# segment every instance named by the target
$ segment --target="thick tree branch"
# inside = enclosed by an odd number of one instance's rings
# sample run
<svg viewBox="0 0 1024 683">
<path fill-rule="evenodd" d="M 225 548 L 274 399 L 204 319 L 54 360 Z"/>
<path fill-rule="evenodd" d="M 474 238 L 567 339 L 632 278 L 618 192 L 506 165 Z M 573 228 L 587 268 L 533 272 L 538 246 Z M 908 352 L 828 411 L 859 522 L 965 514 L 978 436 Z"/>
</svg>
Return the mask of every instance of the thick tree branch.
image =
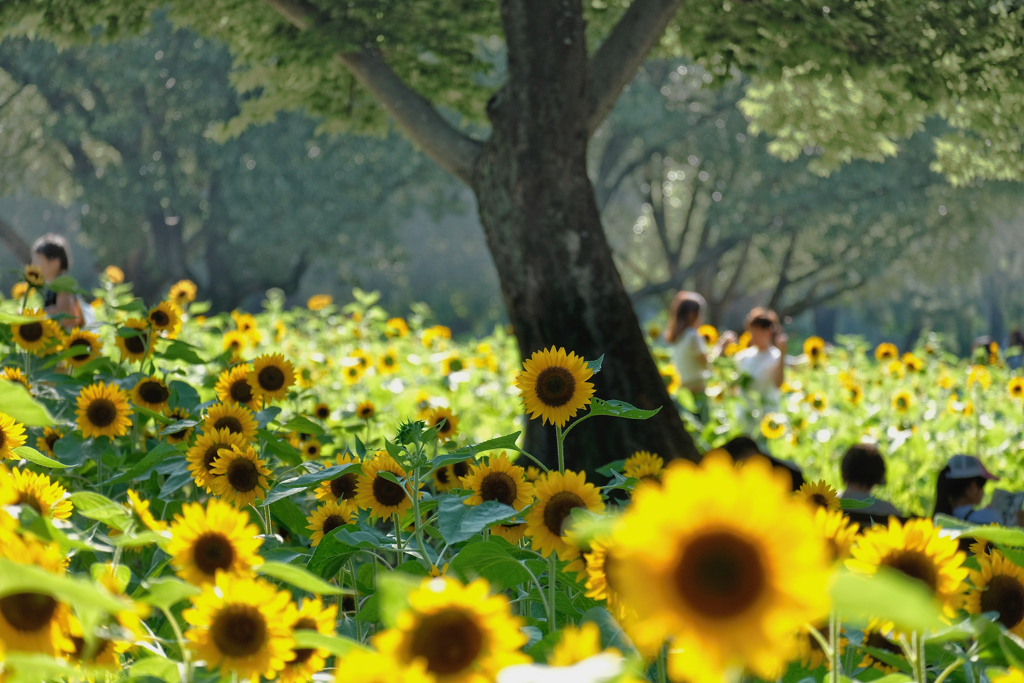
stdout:
<svg viewBox="0 0 1024 683">
<path fill-rule="evenodd" d="M 628 84 L 650 51 L 664 33 L 669 23 L 682 4 L 683 0 L 635 0 L 591 58 L 589 78 L 589 111 L 588 130 L 591 135 L 611 111 L 624 87 Z"/>
<path fill-rule="evenodd" d="M 378 51 L 365 46 L 361 51 L 337 53 L 336 58 L 377 100 L 388 112 L 402 130 L 437 164 L 467 184 L 471 182 L 473 168 L 482 148 L 481 144 L 460 132 L 440 115 L 427 99 L 407 85 L 385 62 Z M 301 0 L 264 0 L 270 6 L 299 30 L 315 30 L 317 11 L 315 7 Z"/>
<path fill-rule="evenodd" d="M 644 286 L 630 294 L 632 301 L 638 301 L 647 296 L 660 294 L 670 290 L 680 288 L 689 276 L 705 268 L 709 259 L 713 261 L 749 237 L 743 237 L 727 238 L 720 241 L 703 254 L 698 253 L 693 261 L 688 266 L 677 271 L 671 276 L 662 282 L 652 283 Z"/>
<path fill-rule="evenodd" d="M 20 263 L 27 264 L 31 263 L 32 259 L 30 246 L 14 229 L 11 225 L 0 219 L 0 239 Z"/>
</svg>

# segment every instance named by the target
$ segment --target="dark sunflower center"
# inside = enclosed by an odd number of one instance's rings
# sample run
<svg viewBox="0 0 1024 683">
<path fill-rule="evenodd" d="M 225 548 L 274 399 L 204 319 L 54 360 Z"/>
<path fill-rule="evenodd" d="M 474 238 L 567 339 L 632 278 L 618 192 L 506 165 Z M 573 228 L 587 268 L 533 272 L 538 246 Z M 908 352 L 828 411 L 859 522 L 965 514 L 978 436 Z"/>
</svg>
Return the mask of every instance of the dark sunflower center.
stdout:
<svg viewBox="0 0 1024 683">
<path fill-rule="evenodd" d="M 741 615 L 752 607 L 763 594 L 767 578 L 759 551 L 751 542 L 727 531 L 718 531 L 701 535 L 687 545 L 674 572 L 675 586 L 679 596 L 693 609 L 706 618 L 717 619 L 731 619 Z"/>
<path fill-rule="evenodd" d="M 86 409 L 86 415 L 91 423 L 97 427 L 101 428 L 109 426 L 115 421 L 117 414 L 117 409 L 113 402 L 105 398 L 99 398 L 90 402 Z"/>
<path fill-rule="evenodd" d="M 512 506 L 516 499 L 518 492 L 516 483 L 511 476 L 504 472 L 489 472 L 482 480 L 480 486 L 480 495 L 483 501 L 497 501 L 506 505 Z"/>
<path fill-rule="evenodd" d="M 373 415 L 374 409 L 368 406 L 364 406 L 359 408 L 359 416 L 363 418 L 367 418 Z"/>
<path fill-rule="evenodd" d="M 871 647 L 895 654 L 903 655 L 901 647 L 897 645 L 884 636 L 876 632 L 872 632 L 867 635 L 864 641 L 865 646 Z"/>
<path fill-rule="evenodd" d="M 319 446 L 316 444 L 309 444 L 306 448 L 307 454 L 311 456 L 316 455 L 319 450 Z"/>
<path fill-rule="evenodd" d="M 55 615 L 58 607 L 58 602 L 49 596 L 38 593 L 26 592 L 13 594 L 0 598 L 0 613 L 13 629 L 22 633 L 33 633 L 41 630 L 48 626 Z"/>
<path fill-rule="evenodd" d="M 49 449 L 52 451 L 56 442 L 61 438 L 61 434 L 57 433 L 52 433 L 45 436 L 45 441 Z"/>
<path fill-rule="evenodd" d="M 229 348 L 234 351 L 237 351 L 241 346 L 240 340 L 232 338 L 229 343 Z"/>
<path fill-rule="evenodd" d="M 354 498 L 358 479 L 357 475 L 352 473 L 342 475 L 330 481 L 330 486 L 331 494 L 336 498 L 340 500 L 349 500 Z"/>
<path fill-rule="evenodd" d="M 899 571 L 912 578 L 923 582 L 933 591 L 937 589 L 938 575 L 934 562 L 925 555 L 917 551 L 896 551 L 882 560 L 882 564 Z"/>
<path fill-rule="evenodd" d="M 469 474 L 470 467 L 467 461 L 454 463 L 451 467 L 451 472 L 456 479 L 461 479 Z"/>
<path fill-rule="evenodd" d="M 561 536 L 563 532 L 563 526 L 573 509 L 586 507 L 585 503 L 577 494 L 566 491 L 555 493 L 545 506 L 543 516 L 544 523 L 548 530 L 556 536 Z"/>
<path fill-rule="evenodd" d="M 215 443 L 210 446 L 204 454 L 204 467 L 208 472 L 212 467 L 219 455 L 219 451 L 223 449 L 230 449 L 229 445 L 221 443 Z"/>
<path fill-rule="evenodd" d="M 129 353 L 134 354 L 143 354 L 146 350 L 143 334 L 140 335 L 124 338 L 124 344 Z"/>
<path fill-rule="evenodd" d="M 86 654 L 86 642 L 84 638 L 77 636 L 72 636 L 71 639 L 75 649 L 73 654 L 73 658 L 81 661 Z M 111 643 L 107 639 L 97 638 L 90 658 L 93 662 L 100 657 L 107 649 Z"/>
<path fill-rule="evenodd" d="M 405 492 L 401 486 L 385 479 L 377 474 L 374 478 L 372 486 L 373 496 L 378 503 L 383 506 L 391 507 L 400 505 L 405 499 Z"/>
<path fill-rule="evenodd" d="M 318 418 L 322 419 L 326 419 L 329 415 L 331 411 L 326 407 L 322 406 L 317 409 L 316 414 Z"/>
<path fill-rule="evenodd" d="M 4 445 L 7 440 L 7 438 L 6 434 L 3 429 L 0 429 L 0 448 L 3 448 Z"/>
<path fill-rule="evenodd" d="M 71 356 L 72 360 L 79 361 L 79 362 L 87 360 L 91 354 L 91 346 L 83 340 L 72 340 L 70 347 L 72 349 L 77 349 L 78 351 L 75 355 Z"/>
<path fill-rule="evenodd" d="M 536 379 L 536 395 L 541 402 L 550 407 L 560 407 L 569 402 L 575 392 L 576 384 L 575 379 L 570 371 L 561 367 L 549 367 L 542 371 Z"/>
<path fill-rule="evenodd" d="M 897 399 L 897 404 L 899 408 L 904 408 L 906 405 L 906 401 L 907 400 L 902 397 L 901 397 Z"/>
<path fill-rule="evenodd" d="M 444 435 L 448 434 L 451 430 L 451 423 L 449 419 L 445 417 L 441 417 L 434 425 L 437 429 L 439 435 Z"/>
<path fill-rule="evenodd" d="M 263 389 L 269 391 L 276 391 L 281 389 L 285 382 L 285 374 L 281 369 L 275 366 L 266 366 L 257 375 L 258 382 Z"/>
<path fill-rule="evenodd" d="M 436 470 L 435 475 L 438 482 L 443 485 L 447 485 L 450 480 L 448 469 L 446 467 L 442 467 Z"/>
<path fill-rule="evenodd" d="M 1024 586 L 1014 577 L 1002 575 L 995 575 L 989 582 L 986 590 L 982 592 L 980 603 L 982 612 L 998 611 L 999 615 L 999 621 L 1008 629 L 1012 629 L 1024 620 Z"/>
<path fill-rule="evenodd" d="M 256 654 L 264 645 L 267 639 L 267 625 L 263 616 L 255 606 L 236 604 L 225 606 L 217 613 L 211 626 L 211 635 L 219 651 L 228 656 L 235 657 L 246 657 Z"/>
<path fill-rule="evenodd" d="M 156 310 L 151 313 L 150 318 L 151 321 L 155 327 L 163 327 L 168 325 L 170 321 L 169 316 L 163 310 Z"/>
<path fill-rule="evenodd" d="M 384 359 L 384 364 L 388 366 L 390 366 L 394 365 L 395 361 L 394 357 L 389 356 L 385 356 Z"/>
<path fill-rule="evenodd" d="M 245 458 L 234 458 L 228 467 L 226 475 L 232 488 L 239 492 L 246 493 L 256 489 L 259 483 L 259 473 L 256 464 Z"/>
<path fill-rule="evenodd" d="M 139 386 L 139 395 L 142 400 L 151 404 L 161 404 L 167 401 L 170 395 L 166 386 L 159 382 L 155 381 L 148 381 Z"/>
<path fill-rule="evenodd" d="M 41 515 L 43 514 L 43 508 L 42 503 L 36 495 L 32 492 L 20 491 L 17 502 L 18 505 L 27 505 L 33 508 L 35 512 Z"/>
<path fill-rule="evenodd" d="M 208 575 L 214 575 L 217 570 L 227 570 L 232 566 L 235 555 L 235 551 L 233 545 L 226 536 L 216 532 L 209 532 L 200 536 L 194 543 L 192 552 L 193 560 L 199 570 Z"/>
<path fill-rule="evenodd" d="M 247 404 L 253 400 L 252 388 L 246 379 L 242 378 L 232 383 L 229 390 L 229 394 L 233 401 L 243 404 Z"/>
<path fill-rule="evenodd" d="M 322 530 L 324 537 L 334 530 L 346 524 L 346 520 L 340 515 L 330 515 L 324 519 Z"/>
<path fill-rule="evenodd" d="M 42 338 L 44 331 L 43 324 L 39 322 L 32 322 L 20 326 L 20 336 L 27 342 L 35 342 Z"/>
<path fill-rule="evenodd" d="M 816 505 L 820 507 L 827 508 L 828 506 L 828 499 L 823 495 L 819 493 L 816 493 L 811 496 L 811 501 Z"/>
<path fill-rule="evenodd" d="M 303 648 L 293 650 L 294 658 L 288 664 L 295 666 L 303 664 L 311 658 L 316 649 Z M 317 630 L 317 625 L 314 619 L 303 617 L 298 620 L 293 627 L 294 630 Z"/>
<path fill-rule="evenodd" d="M 423 657 L 427 663 L 427 671 L 437 677 L 454 675 L 464 670 L 475 662 L 484 646 L 484 635 L 477 623 L 462 610 L 451 609 L 423 618 L 413 632 L 410 653 L 413 658 Z"/>
<path fill-rule="evenodd" d="M 449 365 L 450 372 L 457 372 L 462 370 L 464 366 L 461 360 L 456 359 L 451 361 Z"/>
<path fill-rule="evenodd" d="M 239 419 L 233 416 L 228 415 L 220 418 L 215 422 L 213 426 L 215 430 L 226 428 L 233 433 L 242 433 L 243 431 L 242 425 Z"/>
</svg>

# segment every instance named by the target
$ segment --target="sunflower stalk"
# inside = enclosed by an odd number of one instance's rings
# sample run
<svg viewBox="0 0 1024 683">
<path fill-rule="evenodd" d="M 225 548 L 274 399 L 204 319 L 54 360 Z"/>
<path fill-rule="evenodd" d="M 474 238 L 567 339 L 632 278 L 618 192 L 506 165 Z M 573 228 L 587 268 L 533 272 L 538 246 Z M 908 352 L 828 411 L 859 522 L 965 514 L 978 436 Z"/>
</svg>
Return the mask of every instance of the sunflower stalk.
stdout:
<svg viewBox="0 0 1024 683">
<path fill-rule="evenodd" d="M 414 534 L 417 546 L 421 554 L 421 562 L 429 571 L 431 563 L 426 548 L 423 538 L 423 526 L 420 511 L 419 491 L 420 471 L 419 466 L 414 469 L 413 483 L 414 489 L 411 495 L 414 521 Z M 436 439 L 435 441 L 435 451 L 436 449 Z"/>
<path fill-rule="evenodd" d="M 553 633 L 556 629 L 556 582 L 557 566 L 556 553 L 553 549 L 548 558 L 549 568 L 549 584 L 548 586 L 549 592 L 547 608 L 548 626 L 548 634 Z"/>
<path fill-rule="evenodd" d="M 830 614 L 829 619 L 829 647 L 823 648 L 830 661 L 829 683 L 840 683 L 841 677 L 840 645 L 841 631 L 841 619 L 837 611 L 833 610 Z"/>
<path fill-rule="evenodd" d="M 191 670 L 190 651 L 186 644 L 184 636 L 178 623 L 169 609 L 162 606 L 161 611 L 169 623 L 172 629 L 180 649 L 182 660 L 182 665 L 179 669 L 181 679 L 181 683 L 191 683 L 192 679 Z"/>
<path fill-rule="evenodd" d="M 565 470 L 564 459 L 564 435 L 561 427 L 557 424 L 555 425 L 559 472 L 564 474 Z"/>
</svg>

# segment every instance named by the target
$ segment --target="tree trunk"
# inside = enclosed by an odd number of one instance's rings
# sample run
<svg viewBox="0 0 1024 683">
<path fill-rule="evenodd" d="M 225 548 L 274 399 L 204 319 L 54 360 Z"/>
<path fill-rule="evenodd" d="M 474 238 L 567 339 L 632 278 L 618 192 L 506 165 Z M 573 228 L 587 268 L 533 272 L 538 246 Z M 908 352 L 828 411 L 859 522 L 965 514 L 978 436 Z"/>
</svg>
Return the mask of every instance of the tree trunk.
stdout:
<svg viewBox="0 0 1024 683">
<path fill-rule="evenodd" d="M 658 415 L 647 422 L 598 417 L 574 430 L 566 446 L 566 467 L 589 470 L 642 449 L 656 452 L 666 459 L 699 457 L 650 354 L 603 231 L 593 189 L 587 174 L 587 56 L 580 0 L 502 0 L 501 11 L 508 48 L 509 82 L 487 104 L 494 131 L 475 167 L 472 182 L 488 244 L 497 267 L 506 308 L 524 358 L 545 347 L 561 346 L 590 360 L 605 355 L 603 370 L 593 379 L 598 398 L 624 400 L 644 409 L 663 408 Z M 525 449 L 549 463 L 554 463 L 554 430 L 533 419 L 527 426 Z"/>
<path fill-rule="evenodd" d="M 31 247 L 11 225 L 0 219 L 0 239 L 15 257 L 20 264 L 28 264 L 32 262 Z"/>
</svg>

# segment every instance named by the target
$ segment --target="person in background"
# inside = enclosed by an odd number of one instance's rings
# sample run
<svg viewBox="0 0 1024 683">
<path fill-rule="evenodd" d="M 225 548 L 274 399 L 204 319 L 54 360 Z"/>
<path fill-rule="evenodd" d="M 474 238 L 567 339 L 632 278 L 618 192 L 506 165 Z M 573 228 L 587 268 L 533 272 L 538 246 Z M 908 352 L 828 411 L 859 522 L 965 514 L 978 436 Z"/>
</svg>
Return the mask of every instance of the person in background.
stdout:
<svg viewBox="0 0 1024 683">
<path fill-rule="evenodd" d="M 840 495 L 841 499 L 865 500 L 872 497 L 872 488 L 886 485 L 886 462 L 875 444 L 861 443 L 850 447 L 843 456 L 841 464 L 841 475 L 846 488 Z M 876 498 L 874 502 L 866 507 L 856 509 L 856 512 L 871 515 L 900 516 L 899 511 L 889 502 Z"/>
<path fill-rule="evenodd" d="M 47 283 L 58 277 L 67 273 L 71 264 L 70 250 L 66 239 L 59 234 L 49 233 L 36 240 L 32 247 L 32 261 L 41 271 Z M 64 327 L 69 330 L 83 325 L 83 313 L 80 301 L 74 294 L 65 292 L 55 292 L 45 288 L 41 293 L 44 300 L 44 310 L 49 316 L 66 315 L 58 321 Z"/>
<path fill-rule="evenodd" d="M 800 468 L 794 464 L 769 455 L 762 452 L 755 441 L 748 436 L 738 436 L 725 443 L 720 448 L 728 453 L 737 464 L 757 455 L 766 458 L 776 471 L 784 472 L 791 477 L 791 491 L 796 492 L 804 485 L 805 481 Z"/>
<path fill-rule="evenodd" d="M 983 499 L 985 484 L 989 481 L 998 481 L 999 478 L 989 472 L 977 457 L 961 454 L 952 456 L 937 478 L 936 499 L 933 517 L 941 513 L 978 525 L 993 524 L 1002 524 L 1003 520 L 994 509 L 976 509 Z M 1017 511 L 1017 524 L 1024 527 L 1024 511 Z"/>
<path fill-rule="evenodd" d="M 723 334 L 718 340 L 714 348 L 709 351 L 705 339 L 697 332 L 703 322 L 707 304 L 702 296 L 693 292 L 681 291 L 675 297 L 670 307 L 668 324 L 664 334 L 665 339 L 671 346 L 671 358 L 683 386 L 692 392 L 699 404 L 704 397 L 705 385 L 710 373 L 709 363 L 719 355 L 726 344 L 735 341 L 735 334 L 730 331 Z"/>
<path fill-rule="evenodd" d="M 1010 332 L 1007 351 L 1007 365 L 1012 369 L 1020 369 L 1024 364 L 1024 333 L 1019 329 L 1015 329 Z M 1016 355 L 1009 355 L 1012 349 L 1017 351 Z"/>
<path fill-rule="evenodd" d="M 759 307 L 750 311 L 745 322 L 746 331 L 751 335 L 750 346 L 737 353 L 734 357 L 738 371 L 749 378 L 749 382 L 744 389 L 757 392 L 765 406 L 777 406 L 781 397 L 780 388 L 784 380 L 785 356 L 788 345 L 788 338 L 784 333 L 776 313 L 770 309 Z"/>
</svg>

